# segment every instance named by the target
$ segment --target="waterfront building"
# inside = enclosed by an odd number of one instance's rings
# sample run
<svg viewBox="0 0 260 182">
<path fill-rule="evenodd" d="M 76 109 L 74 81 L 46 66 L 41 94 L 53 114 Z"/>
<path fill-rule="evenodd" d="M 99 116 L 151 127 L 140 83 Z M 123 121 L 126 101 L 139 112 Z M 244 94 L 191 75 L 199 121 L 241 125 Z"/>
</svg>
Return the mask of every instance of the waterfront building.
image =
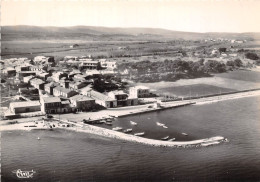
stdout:
<svg viewBox="0 0 260 182">
<path fill-rule="evenodd" d="M 39 101 L 26 101 L 22 102 L 14 102 L 10 103 L 10 104 L 9 108 L 12 113 L 17 114 L 30 112 L 34 112 L 41 111 L 41 105 Z"/>
<path fill-rule="evenodd" d="M 130 87 L 129 90 L 129 95 L 130 97 L 141 98 L 149 97 L 150 95 L 150 91 L 148 87 L 144 86 L 136 86 L 134 87 Z"/>
<path fill-rule="evenodd" d="M 95 106 L 95 100 L 93 98 L 83 95 L 75 95 L 70 98 L 71 103 L 77 110 L 84 111 L 88 111 L 94 108 Z"/>
<path fill-rule="evenodd" d="M 41 111 L 47 114 L 49 114 L 60 113 L 61 111 L 61 99 L 58 97 L 42 97 L 40 98 L 41 106 Z"/>
<path fill-rule="evenodd" d="M 91 90 L 86 93 L 87 95 L 88 96 L 94 99 L 95 99 L 96 103 L 104 107 L 109 108 L 117 107 L 117 100 L 110 97 L 106 95 L 96 91 L 92 90 Z"/>
</svg>

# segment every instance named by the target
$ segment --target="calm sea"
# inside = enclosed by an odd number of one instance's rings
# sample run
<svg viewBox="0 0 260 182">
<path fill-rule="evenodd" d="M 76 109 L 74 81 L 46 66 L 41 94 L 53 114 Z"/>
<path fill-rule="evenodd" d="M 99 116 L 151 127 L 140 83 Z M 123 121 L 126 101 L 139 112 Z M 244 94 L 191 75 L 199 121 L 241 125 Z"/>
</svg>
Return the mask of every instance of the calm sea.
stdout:
<svg viewBox="0 0 260 182">
<path fill-rule="evenodd" d="M 220 135 L 228 138 L 230 142 L 214 146 L 199 148 L 180 149 L 170 148 L 159 148 L 96 136 L 88 134 L 62 130 L 46 131 L 21 131 L 3 132 L 1 144 L 2 170 L 2 181 L 19 181 L 15 174 L 11 172 L 18 169 L 25 170 L 32 170 L 36 171 L 32 179 L 20 181 L 41 181 L 45 182 L 68 181 L 148 181 L 260 181 L 260 97 L 253 97 L 233 100 L 204 105 L 190 106 L 128 117 L 118 119 L 114 122 L 114 126 L 120 126 L 124 128 L 133 128 L 134 132 L 145 131 L 147 137 L 159 139 L 168 135 L 172 138 L 179 140 L 186 140 L 210 137 Z M 158 121 L 164 123 L 169 129 L 158 127 L 155 123 Z M 137 122 L 138 126 L 131 126 L 129 122 L 131 120 Z M 183 132 L 188 133 L 187 137 L 180 134 Z M 38 136 L 42 140 L 37 140 Z"/>
</svg>

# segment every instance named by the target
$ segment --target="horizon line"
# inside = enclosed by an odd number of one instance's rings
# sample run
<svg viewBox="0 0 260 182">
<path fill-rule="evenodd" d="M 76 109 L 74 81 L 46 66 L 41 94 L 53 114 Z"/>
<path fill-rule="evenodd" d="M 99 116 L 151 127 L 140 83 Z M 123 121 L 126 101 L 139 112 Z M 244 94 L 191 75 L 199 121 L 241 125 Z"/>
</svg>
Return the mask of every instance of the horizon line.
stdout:
<svg viewBox="0 0 260 182">
<path fill-rule="evenodd" d="M 165 28 L 155 27 L 121 27 L 115 26 L 117 27 L 110 26 L 112 27 L 106 26 L 102 26 L 84 25 L 77 25 L 63 26 L 45 25 L 33 25 L 23 24 L 20 24 L 16 25 L 1 25 L 1 27 L 23 26 L 40 27 L 54 27 L 58 28 L 75 27 L 94 27 L 111 28 L 129 29 L 159 29 L 169 31 L 176 32 L 193 33 L 205 34 L 210 33 L 225 33 L 236 34 L 253 33 L 260 33 L 260 31 L 258 32 L 253 32 L 255 31 L 249 32 L 224 32 L 226 31 L 220 32 L 196 32 L 192 31 L 178 30 L 174 30 Z"/>
</svg>

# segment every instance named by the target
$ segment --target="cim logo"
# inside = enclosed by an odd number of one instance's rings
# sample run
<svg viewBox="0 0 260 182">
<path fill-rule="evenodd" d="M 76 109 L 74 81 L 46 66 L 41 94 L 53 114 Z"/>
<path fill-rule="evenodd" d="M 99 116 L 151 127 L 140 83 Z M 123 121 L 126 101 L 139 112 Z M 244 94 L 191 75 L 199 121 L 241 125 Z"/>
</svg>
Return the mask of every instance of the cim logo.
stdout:
<svg viewBox="0 0 260 182">
<path fill-rule="evenodd" d="M 17 169 L 19 170 L 15 170 L 11 172 L 15 173 L 18 178 L 33 178 L 34 173 L 35 173 L 37 172 L 33 170 L 29 171 L 22 171 L 21 169 Z"/>
</svg>

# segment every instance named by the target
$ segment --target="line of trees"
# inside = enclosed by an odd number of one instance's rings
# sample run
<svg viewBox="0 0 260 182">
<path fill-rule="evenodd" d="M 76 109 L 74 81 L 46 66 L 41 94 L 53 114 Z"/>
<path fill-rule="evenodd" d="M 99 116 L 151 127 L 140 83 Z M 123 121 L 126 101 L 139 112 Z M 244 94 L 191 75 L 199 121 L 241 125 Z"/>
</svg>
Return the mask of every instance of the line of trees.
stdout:
<svg viewBox="0 0 260 182">
<path fill-rule="evenodd" d="M 227 63 L 220 62 L 215 60 L 209 60 L 205 61 L 204 59 L 200 59 L 200 60 L 195 62 L 191 61 L 184 61 L 180 59 L 172 60 L 165 59 L 163 62 L 150 62 L 149 60 L 138 62 L 131 62 L 123 63 L 119 65 L 118 69 L 122 71 L 125 69 L 134 70 L 138 73 L 134 77 L 139 81 L 149 82 L 156 81 L 172 81 L 177 80 L 183 78 L 194 78 L 201 77 L 210 76 L 210 73 L 220 73 L 225 72 L 231 68 L 232 69 L 242 67 L 243 65 L 242 61 L 239 59 L 227 61 Z"/>
</svg>

